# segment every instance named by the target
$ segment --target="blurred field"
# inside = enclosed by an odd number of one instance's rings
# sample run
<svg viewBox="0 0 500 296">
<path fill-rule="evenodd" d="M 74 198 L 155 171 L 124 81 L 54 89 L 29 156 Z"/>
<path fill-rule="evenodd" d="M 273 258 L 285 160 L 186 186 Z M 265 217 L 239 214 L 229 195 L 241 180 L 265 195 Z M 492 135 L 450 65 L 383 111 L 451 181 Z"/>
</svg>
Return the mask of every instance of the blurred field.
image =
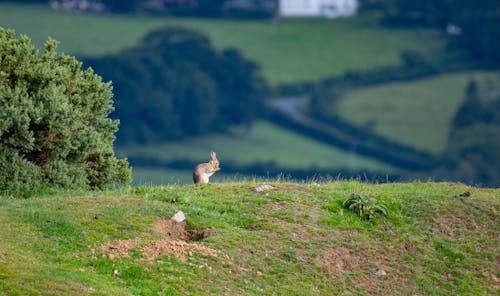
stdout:
<svg viewBox="0 0 500 296">
<path fill-rule="evenodd" d="M 216 47 L 221 48 L 230 46 L 239 48 L 245 55 L 259 63 L 266 78 L 273 84 L 278 83 L 320 79 L 326 76 L 337 75 L 349 70 L 362 70 L 399 63 L 399 55 L 402 50 L 413 50 L 434 58 L 439 58 L 444 49 L 444 37 L 434 30 L 392 29 L 377 27 L 375 19 L 363 17 L 333 20 L 317 19 L 303 19 L 260 21 L 222 20 L 211 20 L 157 17 L 133 17 L 109 15 L 92 15 L 55 11 L 43 6 L 0 3 L 0 26 L 12 28 L 19 33 L 28 34 L 40 48 L 49 35 L 62 42 L 59 50 L 76 55 L 98 55 L 116 52 L 125 47 L 134 45 L 149 31 L 164 25 L 189 27 L 203 31 L 210 36 Z"/>
<path fill-rule="evenodd" d="M 332 20 L 320 19 L 296 19 L 264 21 L 220 20 L 136 16 L 96 15 L 55 11 L 43 6 L 8 3 L 0 3 L 0 25 L 29 35 L 40 48 L 49 35 L 62 42 L 59 50 L 76 55 L 98 55 L 115 53 L 126 47 L 135 45 L 147 32 L 166 25 L 191 27 L 207 33 L 217 48 L 236 47 L 262 67 L 263 74 L 271 84 L 275 84 L 319 79 L 353 70 L 366 70 L 400 63 L 400 54 L 404 49 L 418 52 L 428 59 L 438 59 L 450 53 L 445 52 L 445 36 L 431 29 L 399 29 L 378 27 L 376 18 L 365 16 Z M 421 149 L 439 153 L 445 145 L 450 117 L 463 98 L 463 92 L 469 73 L 421 80 L 417 82 L 389 84 L 347 94 L 339 103 L 335 112 L 357 124 L 366 125 L 376 122 L 375 131 L 381 135 Z M 332 169 L 370 170 L 398 174 L 398 170 L 377 160 L 352 154 L 298 135 L 286 129 L 261 121 L 248 133 L 241 131 L 226 135 L 211 135 L 178 142 L 143 146 L 126 147 L 118 151 L 121 156 L 154 158 L 164 161 L 183 159 L 191 161 L 207 161 L 210 148 L 217 150 L 223 160 L 242 166 L 273 161 L 277 167 L 296 169 L 313 167 Z M 156 184 L 191 182 L 191 172 L 158 170 L 147 168 L 134 168 L 135 184 L 151 183 Z M 432 110 L 427 106 L 433 102 Z"/>
<path fill-rule="evenodd" d="M 179 159 L 187 159 L 198 162 L 205 162 L 209 160 L 209 152 L 212 148 L 217 152 L 222 164 L 226 161 L 239 165 L 249 165 L 256 162 L 266 163 L 274 161 L 276 165 L 286 168 L 307 168 L 312 166 L 325 169 L 330 168 L 366 169 L 383 171 L 389 173 L 395 173 L 395 168 L 372 159 L 349 153 L 294 133 L 267 122 L 259 120 L 249 132 L 237 131 L 229 135 L 214 135 L 199 137 L 178 142 L 143 146 L 130 146 L 118 149 L 118 155 L 131 157 L 148 157 L 164 161 Z"/>
<path fill-rule="evenodd" d="M 150 185 L 173 184 L 187 184 L 192 183 L 192 172 L 188 171 L 178 170 L 156 169 L 144 168 L 140 167 L 136 168 L 134 166 L 133 171 L 133 176 L 132 185 Z"/>
<path fill-rule="evenodd" d="M 443 75 L 411 82 L 392 83 L 351 92 L 341 98 L 331 110 L 351 122 L 371 128 L 379 134 L 386 137 L 414 147 L 436 153 L 442 152 L 447 140 L 452 119 L 465 97 L 465 88 L 471 78 L 476 80 L 482 96 L 491 98 L 495 95 L 485 93 L 497 89 L 500 84 L 500 72 L 471 72 Z"/>
<path fill-rule="evenodd" d="M 133 168 L 133 179 L 132 184 L 133 186 L 148 185 L 163 185 L 170 184 L 168 185 L 181 184 L 193 184 L 192 174 L 192 170 L 182 170 L 162 169 L 142 167 L 137 168 Z M 233 182 L 250 182 L 262 180 L 274 180 L 275 182 L 277 176 L 274 175 L 266 177 L 258 177 L 249 175 L 237 174 L 227 174 L 222 171 L 210 177 L 210 183 Z"/>
</svg>

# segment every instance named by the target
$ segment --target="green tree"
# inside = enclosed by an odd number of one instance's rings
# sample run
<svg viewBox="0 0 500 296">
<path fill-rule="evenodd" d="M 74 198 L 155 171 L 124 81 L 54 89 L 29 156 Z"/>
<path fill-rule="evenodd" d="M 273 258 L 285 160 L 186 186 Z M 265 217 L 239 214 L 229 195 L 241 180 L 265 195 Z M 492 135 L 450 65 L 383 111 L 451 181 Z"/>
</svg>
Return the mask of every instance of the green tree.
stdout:
<svg viewBox="0 0 500 296">
<path fill-rule="evenodd" d="M 205 16 L 210 17 L 218 16 L 221 12 L 222 6 L 227 0 L 198 0 L 197 3 L 197 14 L 201 16 Z"/>
<path fill-rule="evenodd" d="M 111 115 L 126 120 L 117 135 L 119 144 L 130 142 L 157 142 L 208 133 L 223 131 L 234 125 L 250 126 L 254 119 L 262 115 L 264 109 L 263 102 L 269 88 L 261 75 L 258 66 L 245 58 L 235 49 L 216 50 L 205 35 L 189 29 L 168 27 L 158 29 L 147 34 L 138 45 L 111 56 L 83 59 L 86 63 L 94 68 L 104 77 L 113 81 L 115 86 L 116 102 L 116 111 Z"/>
<path fill-rule="evenodd" d="M 361 6 L 368 10 L 381 10 L 384 16 L 383 22 L 387 24 L 402 25 L 417 25 L 436 26 L 443 29 L 448 24 L 454 24 L 461 28 L 461 34 L 453 38 L 454 44 L 458 45 L 466 49 L 470 52 L 478 59 L 491 64 L 492 61 L 496 67 L 500 64 L 500 6 L 498 0 L 483 0 L 478 2 L 466 0 L 361 0 Z"/>
<path fill-rule="evenodd" d="M 477 84 L 475 80 L 470 80 L 465 91 L 466 95 L 464 102 L 460 107 L 457 112 L 453 120 L 453 126 L 458 127 L 471 125 L 481 117 L 482 110 L 482 106 L 481 101 L 479 97 L 478 91 Z"/>
<path fill-rule="evenodd" d="M 500 181 L 500 142 L 497 137 L 500 133 L 500 97 L 490 100 L 486 100 L 482 98 L 476 82 L 472 79 L 467 86 L 465 93 L 465 98 L 464 102 L 457 112 L 453 120 L 453 127 L 450 133 L 445 154 L 448 162 L 445 168 L 439 168 L 438 175 L 448 178 L 478 184 L 492 186 L 498 186 Z"/>
<path fill-rule="evenodd" d="M 104 83 L 99 76 L 94 74 L 92 69 L 81 71 L 81 63 L 71 56 L 56 53 L 57 41 L 50 39 L 45 43 L 45 51 L 40 55 L 29 38 L 23 35 L 18 40 L 14 36 L 14 31 L 0 28 L 0 191 L 17 194 L 32 191 L 43 186 L 55 186 L 65 188 L 103 188 L 118 184 L 128 184 L 130 180 L 130 171 L 127 161 L 116 159 L 113 149 L 114 134 L 117 130 L 118 122 L 108 118 L 109 113 L 113 111 L 112 100 L 112 88 L 110 83 Z"/>
<path fill-rule="evenodd" d="M 456 24 L 461 27 L 462 33 L 458 38 L 458 43 L 465 47 L 477 57 L 490 63 L 493 62 L 496 66 L 500 65 L 500 3 L 496 0 L 483 0 L 479 3 L 467 0 L 454 0 L 451 5 L 452 11 L 450 18 L 452 23 Z"/>
<path fill-rule="evenodd" d="M 106 7 L 109 11 L 117 13 L 132 13 L 136 12 L 139 6 L 146 1 L 140 0 L 129 0 L 125 1 L 121 0 L 102 0 L 102 2 Z"/>
<path fill-rule="evenodd" d="M 500 149 L 500 142 L 497 137 L 500 133 L 500 126 L 491 124 L 479 123 L 475 123 L 470 125 L 454 129 L 450 136 L 446 151 L 446 155 L 452 162 L 445 174 L 452 179 L 458 180 L 469 183 L 491 186 L 496 187 L 500 185 Z"/>
</svg>

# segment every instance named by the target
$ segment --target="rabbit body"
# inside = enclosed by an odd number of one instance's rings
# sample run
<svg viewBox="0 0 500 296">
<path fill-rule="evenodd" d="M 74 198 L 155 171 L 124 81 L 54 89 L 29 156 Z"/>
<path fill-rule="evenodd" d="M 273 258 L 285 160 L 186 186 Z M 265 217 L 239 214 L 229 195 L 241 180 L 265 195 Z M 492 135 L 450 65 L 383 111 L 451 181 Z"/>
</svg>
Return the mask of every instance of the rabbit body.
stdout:
<svg viewBox="0 0 500 296">
<path fill-rule="evenodd" d="M 205 184 L 209 183 L 209 177 L 213 175 L 215 173 L 220 170 L 220 164 L 218 160 L 214 151 L 211 151 L 211 155 L 212 159 L 207 163 L 202 163 L 197 165 L 194 170 L 193 175 L 193 180 L 195 184 Z"/>
</svg>

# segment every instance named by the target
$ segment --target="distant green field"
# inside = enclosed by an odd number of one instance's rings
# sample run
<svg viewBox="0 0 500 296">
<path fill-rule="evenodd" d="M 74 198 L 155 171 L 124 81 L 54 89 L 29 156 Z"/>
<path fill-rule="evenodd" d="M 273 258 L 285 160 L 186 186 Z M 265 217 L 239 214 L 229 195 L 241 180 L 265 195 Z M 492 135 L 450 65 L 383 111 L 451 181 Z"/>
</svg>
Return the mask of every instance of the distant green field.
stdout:
<svg viewBox="0 0 500 296">
<path fill-rule="evenodd" d="M 381 28 L 376 25 L 376 20 L 365 17 L 334 20 L 318 19 L 298 19 L 263 21 L 207 20 L 180 18 L 117 16 L 109 15 L 93 15 L 55 11 L 43 6 L 0 3 L 0 26 L 12 28 L 31 37 L 39 47 L 49 35 L 61 42 L 60 50 L 71 54 L 98 55 L 116 52 L 125 47 L 132 46 L 147 32 L 164 25 L 177 26 L 184 26 L 201 30 L 211 37 L 216 47 L 221 48 L 230 46 L 239 48 L 245 55 L 260 64 L 266 78 L 273 84 L 285 82 L 322 79 L 326 76 L 341 74 L 347 70 L 361 70 L 381 66 L 398 64 L 400 51 L 410 49 L 437 58 L 444 52 L 444 37 L 433 30 L 395 29 Z"/>
<path fill-rule="evenodd" d="M 164 185 L 168 184 L 170 185 L 179 184 L 193 184 L 192 174 L 192 170 L 180 170 L 162 169 L 142 167 L 133 167 L 133 179 L 132 184 L 133 186 L 146 185 Z M 210 183 L 232 182 L 253 181 L 257 181 L 263 179 L 262 175 L 258 177 L 249 175 L 243 175 L 239 174 L 235 175 L 224 173 L 224 169 L 223 171 L 213 175 L 210 179 Z M 277 176 L 274 175 L 263 178 L 266 179 L 276 180 Z"/>
<path fill-rule="evenodd" d="M 269 162 L 274 161 L 277 165 L 286 168 L 307 168 L 313 166 L 324 169 L 337 169 L 342 168 L 356 170 L 360 169 L 375 170 L 389 173 L 397 173 L 397 169 L 376 160 L 349 153 L 305 137 L 293 133 L 287 130 L 266 122 L 261 121 L 256 123 L 250 132 L 237 131 L 232 134 L 205 136 L 179 142 L 151 145 L 144 145 L 119 149 L 117 153 L 121 156 L 134 157 L 149 157 L 165 161 L 180 159 L 187 159 L 197 162 L 205 162 L 209 160 L 209 153 L 212 148 L 217 152 L 223 168 L 225 161 L 240 165 L 249 165 L 256 162 Z M 168 180 L 175 181 L 177 177 L 181 181 L 191 178 L 181 177 L 173 176 L 173 180 L 169 179 L 168 172 L 159 172 L 164 175 L 159 180 L 154 171 L 147 170 L 133 176 L 140 183 L 150 180 L 155 184 L 161 184 Z"/>
<path fill-rule="evenodd" d="M 344 118 L 359 125 L 372 126 L 375 132 L 386 137 L 414 147 L 436 153 L 442 152 L 446 143 L 452 119 L 465 96 L 465 89 L 469 80 L 473 78 L 477 81 L 483 97 L 495 97 L 498 93 L 500 82 L 500 72 L 471 72 L 445 75 L 409 82 L 395 83 L 372 87 L 362 90 L 352 92 L 342 97 L 332 110 Z M 488 93 L 496 90 L 497 93 Z"/>
<path fill-rule="evenodd" d="M 154 169 L 148 168 L 144 168 L 140 167 L 136 168 L 134 166 L 133 171 L 133 176 L 132 185 L 150 185 L 173 184 L 185 184 L 192 183 L 192 172 L 179 170 Z"/>
</svg>

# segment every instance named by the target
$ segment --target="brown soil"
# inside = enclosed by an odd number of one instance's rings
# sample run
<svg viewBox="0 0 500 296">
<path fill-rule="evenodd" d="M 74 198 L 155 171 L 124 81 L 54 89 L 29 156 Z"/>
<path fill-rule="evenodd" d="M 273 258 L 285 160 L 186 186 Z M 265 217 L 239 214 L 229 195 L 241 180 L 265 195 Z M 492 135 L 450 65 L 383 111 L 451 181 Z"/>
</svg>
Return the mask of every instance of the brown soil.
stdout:
<svg viewBox="0 0 500 296">
<path fill-rule="evenodd" d="M 179 260 L 185 261 L 186 256 L 193 256 L 193 251 L 208 256 L 217 256 L 217 251 L 208 247 L 189 242 L 192 241 L 198 241 L 212 235 L 216 234 L 216 230 L 187 230 L 185 221 L 179 223 L 169 219 L 160 219 L 155 222 L 155 228 L 157 232 L 165 236 L 165 238 L 148 242 L 141 250 L 142 254 L 148 259 L 152 259 L 160 256 L 169 255 L 173 255 Z M 129 251 L 140 246 L 140 238 L 126 240 L 119 240 L 105 243 L 91 251 L 94 253 L 99 251 L 102 255 L 111 259 L 122 257 L 126 258 L 130 257 Z"/>
<path fill-rule="evenodd" d="M 176 222 L 172 220 L 168 219 L 160 219 L 155 222 L 155 228 L 156 232 L 166 236 L 173 240 L 178 240 L 187 241 L 189 240 L 189 236 L 186 230 L 186 222 Z"/>
<path fill-rule="evenodd" d="M 363 260 L 363 258 L 355 255 L 350 252 L 347 248 L 341 247 L 336 248 L 332 248 L 326 251 L 320 259 L 322 265 L 326 266 L 329 272 L 333 274 L 337 272 L 351 271 L 359 267 L 366 264 L 366 260 Z"/>
<path fill-rule="evenodd" d="M 418 253 L 419 251 L 417 247 L 408 239 L 407 238 L 404 242 L 404 246 L 405 250 L 409 252 L 410 253 Z"/>
<path fill-rule="evenodd" d="M 168 237 L 173 240 L 190 241 L 199 241 L 207 237 L 215 235 L 218 232 L 214 229 L 200 230 L 195 229 L 189 230 L 186 229 L 186 222 L 176 222 L 172 220 L 168 219 L 160 219 L 155 222 L 155 228 L 157 232 Z"/>
<path fill-rule="evenodd" d="M 191 243 L 185 241 L 179 240 L 163 239 L 150 242 L 143 247 L 142 250 L 143 254 L 149 259 L 153 259 L 159 256 L 170 255 L 174 255 L 177 259 L 182 261 L 186 260 L 186 256 L 193 256 L 193 252 L 197 252 L 203 255 L 217 257 L 217 251 L 208 247 Z"/>
<path fill-rule="evenodd" d="M 130 240 L 117 240 L 112 242 L 108 242 L 96 248 L 93 252 L 98 251 L 102 252 L 103 255 L 111 259 L 114 259 L 120 257 L 126 257 L 126 258 L 130 257 L 129 251 L 134 248 L 138 247 L 139 243 L 140 243 L 139 239 L 132 239 Z"/>
<path fill-rule="evenodd" d="M 456 211 L 452 214 L 444 215 L 437 217 L 436 221 L 432 228 L 435 233 L 439 233 L 449 238 L 455 239 L 456 238 L 463 237 L 468 232 L 477 230 L 479 227 L 478 223 L 475 220 L 474 216 L 471 215 L 462 210 L 463 211 Z"/>
</svg>

